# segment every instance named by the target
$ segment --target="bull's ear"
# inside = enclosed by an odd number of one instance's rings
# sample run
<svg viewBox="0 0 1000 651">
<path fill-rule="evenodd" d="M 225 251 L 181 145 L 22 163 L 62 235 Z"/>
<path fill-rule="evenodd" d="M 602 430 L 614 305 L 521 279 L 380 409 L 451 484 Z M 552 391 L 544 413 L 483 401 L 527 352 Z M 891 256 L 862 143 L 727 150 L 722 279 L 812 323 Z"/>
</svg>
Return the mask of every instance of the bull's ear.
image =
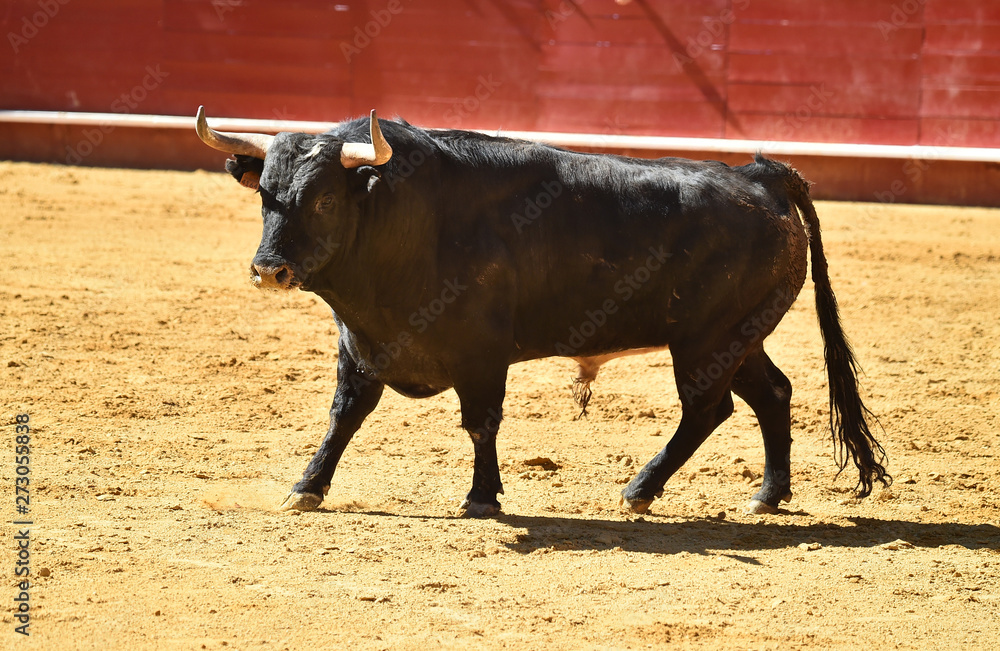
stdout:
<svg viewBox="0 0 1000 651">
<path fill-rule="evenodd" d="M 227 160 L 225 166 L 227 171 L 244 186 L 256 190 L 259 186 L 259 180 L 263 170 L 263 160 L 249 156 L 241 155 L 237 155 Z"/>
<path fill-rule="evenodd" d="M 364 193 L 371 194 L 374 188 L 381 179 L 381 173 L 375 167 L 369 166 L 361 166 L 354 170 L 359 183 L 359 189 Z"/>
</svg>

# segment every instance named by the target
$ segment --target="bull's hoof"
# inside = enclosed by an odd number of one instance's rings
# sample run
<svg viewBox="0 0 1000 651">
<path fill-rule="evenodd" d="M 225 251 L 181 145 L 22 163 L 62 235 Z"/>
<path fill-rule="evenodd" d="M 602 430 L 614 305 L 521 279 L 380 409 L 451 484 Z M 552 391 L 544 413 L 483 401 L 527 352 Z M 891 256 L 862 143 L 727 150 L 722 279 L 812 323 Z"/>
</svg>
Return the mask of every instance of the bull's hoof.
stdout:
<svg viewBox="0 0 1000 651">
<path fill-rule="evenodd" d="M 627 503 L 630 511 L 636 514 L 645 514 L 648 510 L 653 501 L 652 499 L 644 499 L 628 500 L 622 497 L 622 503 Z"/>
<path fill-rule="evenodd" d="M 654 500 L 650 499 L 635 498 L 631 499 L 622 495 L 619 502 L 620 507 L 627 504 L 628 508 L 632 513 L 639 514 L 645 514 Z"/>
<path fill-rule="evenodd" d="M 467 499 L 460 504 L 458 512 L 459 517 L 478 518 L 488 518 L 498 516 L 501 512 L 500 504 L 473 502 Z"/>
<path fill-rule="evenodd" d="M 776 505 L 772 505 L 755 498 L 750 500 L 744 509 L 747 514 L 778 514 L 779 510 Z M 779 501 L 790 502 L 792 495 L 789 493 L 781 497 Z"/>
<path fill-rule="evenodd" d="M 630 511 L 637 514 L 642 514 L 646 513 L 653 502 L 655 498 L 660 498 L 663 494 L 663 490 L 659 490 L 654 494 L 654 498 L 631 498 L 626 495 L 628 488 L 622 491 L 619 503 L 620 506 L 627 504 Z"/>
<path fill-rule="evenodd" d="M 765 503 L 759 500 L 753 499 L 745 506 L 745 512 L 748 514 L 777 514 L 779 511 L 777 507 Z"/>
<path fill-rule="evenodd" d="M 299 493 L 292 491 L 285 499 L 278 509 L 284 511 L 290 510 L 303 511 L 314 511 L 319 507 L 323 500 L 323 496 L 306 493 Z"/>
</svg>

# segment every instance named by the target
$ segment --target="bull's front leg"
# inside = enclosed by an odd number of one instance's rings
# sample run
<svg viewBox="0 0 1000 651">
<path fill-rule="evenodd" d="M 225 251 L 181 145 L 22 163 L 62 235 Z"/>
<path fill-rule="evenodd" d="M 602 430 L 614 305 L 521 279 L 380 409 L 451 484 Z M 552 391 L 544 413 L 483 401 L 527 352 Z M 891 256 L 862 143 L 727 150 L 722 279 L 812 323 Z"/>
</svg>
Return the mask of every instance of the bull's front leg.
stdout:
<svg viewBox="0 0 1000 651">
<path fill-rule="evenodd" d="M 506 367 L 489 372 L 477 369 L 481 375 L 475 378 L 456 382 L 455 389 L 461 401 L 462 426 L 469 434 L 474 445 L 475 455 L 472 487 L 460 506 L 460 514 L 469 517 L 490 517 L 500 513 L 500 504 L 496 496 L 504 492 L 501 482 L 496 449 L 496 437 L 502 417 L 502 407 L 505 391 Z"/>
<path fill-rule="evenodd" d="M 361 370 L 349 352 L 342 343 L 339 348 L 338 373 L 338 383 L 330 413 L 330 423 L 326 436 L 306 468 L 300 481 L 295 484 L 280 508 L 284 510 L 312 511 L 318 508 L 329 490 L 332 477 L 342 455 L 354 434 L 377 405 L 383 392 L 384 384 Z"/>
</svg>

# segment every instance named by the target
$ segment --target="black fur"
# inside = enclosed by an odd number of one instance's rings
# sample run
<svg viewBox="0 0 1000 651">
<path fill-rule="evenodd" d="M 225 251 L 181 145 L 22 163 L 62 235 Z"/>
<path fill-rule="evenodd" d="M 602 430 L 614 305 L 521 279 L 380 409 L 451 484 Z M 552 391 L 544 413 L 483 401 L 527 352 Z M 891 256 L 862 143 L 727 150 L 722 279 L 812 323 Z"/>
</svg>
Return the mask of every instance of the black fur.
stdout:
<svg viewBox="0 0 1000 651">
<path fill-rule="evenodd" d="M 337 388 L 328 435 L 293 492 L 322 500 L 346 443 L 377 403 L 383 386 L 420 398 L 454 387 L 461 401 L 463 427 L 471 434 L 476 453 L 473 485 L 466 502 L 474 512 L 495 512 L 502 489 L 495 450 L 509 364 L 549 356 L 586 357 L 645 347 L 670 346 L 683 409 L 680 427 L 663 451 L 645 466 L 622 494 L 636 511 L 645 509 L 667 479 L 733 410 L 732 390 L 745 398 L 759 415 L 767 455 L 764 486 L 754 498 L 773 507 L 790 496 L 788 456 L 790 383 L 765 355 L 762 344 L 798 294 L 806 274 L 806 249 L 811 247 L 820 322 L 826 344 L 835 437 L 861 470 L 861 495 L 889 477 L 874 456 L 883 449 L 872 439 L 858 393 L 854 359 L 842 332 L 819 237 L 819 225 L 804 182 L 793 169 L 760 156 L 744 167 L 672 158 L 649 160 L 569 152 L 545 145 L 461 131 L 426 131 L 401 122 L 380 123 L 394 154 L 384 166 L 346 169 L 339 163 L 342 142 L 368 141 L 368 120 L 354 120 L 322 135 L 278 134 L 264 162 L 240 157 L 226 165 L 235 178 L 249 172 L 259 173 L 264 232 L 254 263 L 258 269 L 281 269 L 288 287 L 298 286 L 321 296 L 332 307 L 341 337 Z M 798 211 L 810 229 L 808 240 Z"/>
</svg>

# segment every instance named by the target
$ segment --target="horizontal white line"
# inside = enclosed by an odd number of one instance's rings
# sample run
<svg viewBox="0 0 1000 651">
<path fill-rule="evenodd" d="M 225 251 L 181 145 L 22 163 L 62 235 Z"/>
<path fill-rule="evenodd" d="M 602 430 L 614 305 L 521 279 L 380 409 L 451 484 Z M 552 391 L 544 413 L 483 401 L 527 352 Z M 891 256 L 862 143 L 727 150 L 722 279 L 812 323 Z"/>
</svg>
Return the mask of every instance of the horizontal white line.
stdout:
<svg viewBox="0 0 1000 651">
<path fill-rule="evenodd" d="M 100 125 L 118 127 L 165 128 L 194 129 L 195 117 L 135 114 L 3 110 L 0 113 L 0 122 L 41 123 L 73 125 Z M 252 119 L 238 118 L 210 118 L 211 126 L 222 130 L 245 131 L 257 130 L 263 132 L 293 131 L 319 133 L 332 128 L 336 123 Z"/>
<path fill-rule="evenodd" d="M 1000 162 L 1000 148 L 979 148 L 919 145 L 888 145 L 768 141 L 704 138 L 587 134 L 551 132 L 477 130 L 482 133 L 549 143 L 557 146 L 586 148 L 733 153 L 751 153 L 759 151 L 769 155 L 940 160 L 979 162 Z M 32 123 L 118 127 L 194 129 L 194 117 L 129 114 L 37 111 L 0 110 L 0 122 L 15 123 Z M 220 130 L 274 133 L 282 131 L 320 133 L 335 127 L 337 123 L 310 121 L 272 120 L 240 118 L 210 118 L 211 126 Z"/>
</svg>

